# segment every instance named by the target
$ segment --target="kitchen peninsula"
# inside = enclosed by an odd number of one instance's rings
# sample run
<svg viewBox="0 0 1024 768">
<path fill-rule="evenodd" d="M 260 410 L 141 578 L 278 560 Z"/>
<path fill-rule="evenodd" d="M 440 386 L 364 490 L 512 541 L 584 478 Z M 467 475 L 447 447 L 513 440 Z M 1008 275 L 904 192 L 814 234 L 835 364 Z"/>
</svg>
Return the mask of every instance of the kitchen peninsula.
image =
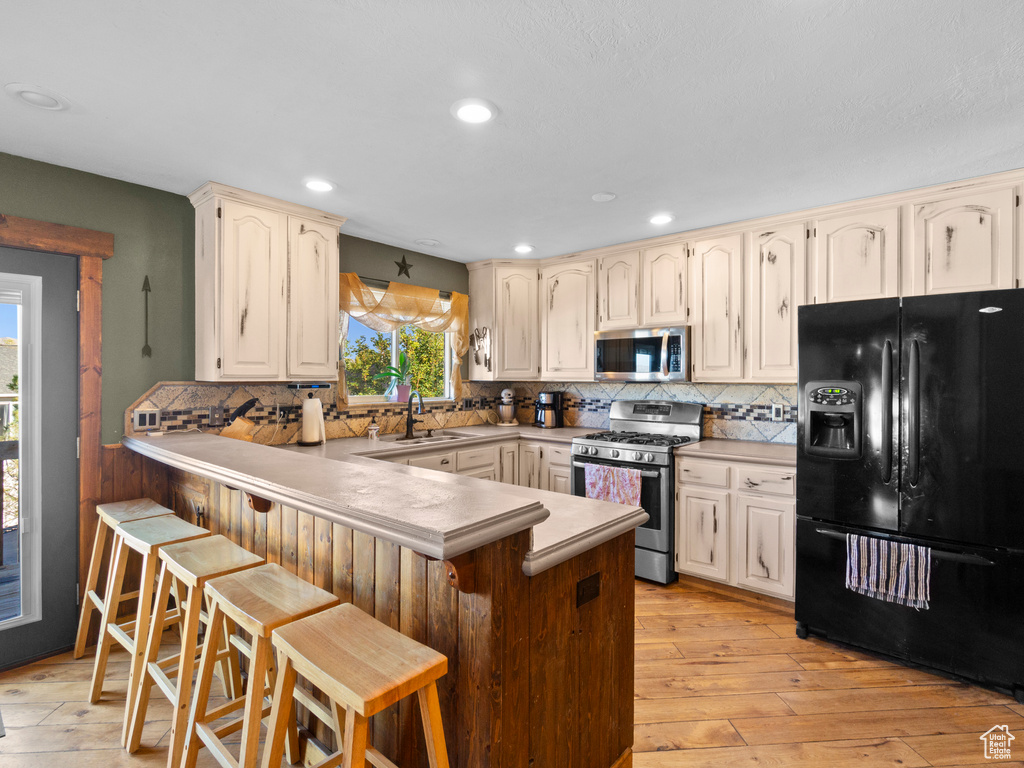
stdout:
<svg viewBox="0 0 1024 768">
<path fill-rule="evenodd" d="M 145 458 L 150 473 L 167 475 L 162 494 L 180 516 L 201 522 L 271 561 L 279 563 L 449 657 L 449 672 L 438 684 L 452 765 L 467 768 L 549 766 L 608 768 L 631 765 L 633 733 L 633 529 L 647 519 L 642 509 L 438 473 L 353 455 L 328 458 L 201 434 L 125 438 L 124 446 Z M 422 738 L 415 708 L 402 706 L 374 718 L 373 745 L 404 767 L 426 764 L 417 749 Z M 308 723 L 322 741 L 330 736 Z"/>
</svg>

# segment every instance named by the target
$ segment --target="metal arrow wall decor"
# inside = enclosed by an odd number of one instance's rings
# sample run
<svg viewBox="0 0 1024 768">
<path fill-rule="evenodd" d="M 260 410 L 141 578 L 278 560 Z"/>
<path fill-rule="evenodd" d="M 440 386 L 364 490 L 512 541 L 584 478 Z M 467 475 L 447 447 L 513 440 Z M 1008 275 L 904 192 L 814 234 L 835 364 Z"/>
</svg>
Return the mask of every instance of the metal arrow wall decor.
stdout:
<svg viewBox="0 0 1024 768">
<path fill-rule="evenodd" d="M 148 298 L 152 288 L 147 274 L 144 279 L 142 290 L 144 294 L 144 338 L 145 342 L 142 352 L 142 357 L 152 357 L 152 350 L 148 341 Z"/>
</svg>

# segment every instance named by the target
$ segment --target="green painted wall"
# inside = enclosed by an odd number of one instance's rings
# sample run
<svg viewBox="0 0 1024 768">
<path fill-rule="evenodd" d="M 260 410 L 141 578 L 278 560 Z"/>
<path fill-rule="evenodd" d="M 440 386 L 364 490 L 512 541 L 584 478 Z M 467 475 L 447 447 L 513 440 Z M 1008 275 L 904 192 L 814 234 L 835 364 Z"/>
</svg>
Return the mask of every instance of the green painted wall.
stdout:
<svg viewBox="0 0 1024 768">
<path fill-rule="evenodd" d="M 444 291 L 455 291 L 468 294 L 468 270 L 465 264 L 354 237 L 343 234 L 341 239 L 340 260 L 341 272 L 355 272 L 362 277 L 418 285 Z M 409 277 L 398 276 L 398 268 L 394 262 L 402 260 L 403 254 L 411 268 Z"/>
<path fill-rule="evenodd" d="M 0 153 L 0 213 L 114 233 L 115 255 L 103 264 L 102 439 L 104 444 L 118 443 L 123 433 L 123 411 L 157 381 L 192 380 L 194 373 L 194 209 L 186 197 L 79 171 Z M 145 358 L 140 354 L 144 343 L 142 284 L 146 274 L 150 278 L 149 339 L 153 357 Z"/>
</svg>

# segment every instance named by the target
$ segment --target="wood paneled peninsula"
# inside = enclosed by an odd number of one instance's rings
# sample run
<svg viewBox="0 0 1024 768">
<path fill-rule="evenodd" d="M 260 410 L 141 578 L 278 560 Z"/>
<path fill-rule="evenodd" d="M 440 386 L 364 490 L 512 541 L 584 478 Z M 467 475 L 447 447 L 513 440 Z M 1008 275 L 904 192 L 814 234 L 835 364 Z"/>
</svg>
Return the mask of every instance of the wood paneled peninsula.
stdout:
<svg viewBox="0 0 1024 768">
<path fill-rule="evenodd" d="M 196 520 L 273 562 L 279 563 L 448 657 L 450 671 L 438 684 L 451 764 L 462 768 L 619 767 L 632 765 L 633 717 L 634 529 L 648 518 L 642 509 L 427 470 L 356 455 L 359 442 L 369 450 L 369 441 L 337 440 L 310 452 L 277 449 L 202 433 L 125 438 L 124 445 L 143 459 L 142 475 L 153 478 L 151 490 L 187 519 Z M 426 766 L 418 711 L 406 705 L 374 717 L 371 737 L 375 747 L 402 766 Z M 329 732 L 306 718 L 310 736 L 331 743 Z M 264 514 L 246 503 L 247 493 L 266 501 L 273 502 Z"/>
</svg>

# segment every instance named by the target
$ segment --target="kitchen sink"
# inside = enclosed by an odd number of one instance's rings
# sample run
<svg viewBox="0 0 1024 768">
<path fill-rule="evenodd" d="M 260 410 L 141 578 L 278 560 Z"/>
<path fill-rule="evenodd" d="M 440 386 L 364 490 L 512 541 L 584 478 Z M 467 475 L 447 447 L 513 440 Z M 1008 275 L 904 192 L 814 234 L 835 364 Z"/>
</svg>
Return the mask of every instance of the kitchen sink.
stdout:
<svg viewBox="0 0 1024 768">
<path fill-rule="evenodd" d="M 392 443 L 398 446 L 427 445 L 475 437 L 477 436 L 472 434 L 444 431 L 439 431 L 429 437 L 425 436 L 415 437 L 407 440 L 400 436 L 387 436 L 381 440 Z"/>
</svg>

